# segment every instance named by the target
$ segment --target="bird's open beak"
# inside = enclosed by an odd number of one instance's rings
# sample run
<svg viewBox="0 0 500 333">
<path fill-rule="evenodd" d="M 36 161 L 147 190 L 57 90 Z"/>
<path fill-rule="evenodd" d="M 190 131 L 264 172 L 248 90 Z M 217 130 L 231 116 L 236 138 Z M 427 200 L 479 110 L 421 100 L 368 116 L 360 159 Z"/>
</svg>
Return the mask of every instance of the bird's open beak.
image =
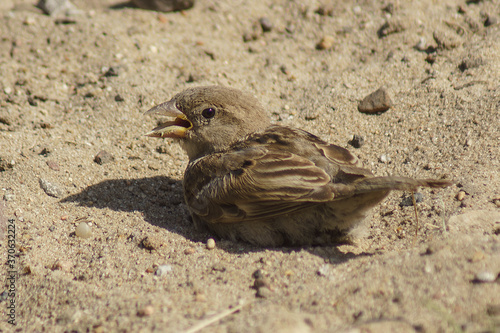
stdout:
<svg viewBox="0 0 500 333">
<path fill-rule="evenodd" d="M 174 121 L 168 121 L 153 129 L 153 130 L 146 134 L 146 136 L 164 138 L 183 138 L 186 136 L 186 132 L 193 127 L 192 123 L 188 120 L 186 116 L 176 107 L 174 99 L 173 100 L 160 104 L 145 112 L 145 115 L 157 114 L 170 117 L 175 117 Z"/>
</svg>

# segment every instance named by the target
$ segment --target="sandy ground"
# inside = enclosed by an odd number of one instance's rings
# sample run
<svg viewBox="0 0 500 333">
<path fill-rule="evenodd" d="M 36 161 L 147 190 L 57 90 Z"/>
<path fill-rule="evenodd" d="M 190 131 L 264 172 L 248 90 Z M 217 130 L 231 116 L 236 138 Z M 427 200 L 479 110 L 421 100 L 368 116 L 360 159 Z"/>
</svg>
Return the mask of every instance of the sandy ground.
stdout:
<svg viewBox="0 0 500 333">
<path fill-rule="evenodd" d="M 80 13 L 67 19 L 46 16 L 29 1 L 0 1 L 0 167 L 2 240 L 1 245 L 3 290 L 10 291 L 9 270 L 15 269 L 16 330 L 26 332 L 181 332 L 240 304 L 242 309 L 205 328 L 201 332 L 500 332 L 500 56 L 500 1 L 325 1 L 220 1 L 198 0 L 191 11 L 164 14 L 116 5 L 117 1 L 74 1 Z M 444 190 L 422 190 L 423 200 L 418 205 L 418 236 L 413 206 L 399 206 L 405 193 L 392 193 L 367 222 L 367 234 L 355 244 L 322 247 L 262 249 L 217 239 L 215 250 L 205 248 L 210 235 L 197 232 L 191 225 L 183 200 L 181 182 L 188 159 L 176 144 L 143 136 L 158 120 L 142 116 L 143 112 L 188 87 L 217 83 L 245 90 L 259 97 L 275 122 L 305 129 L 354 152 L 375 174 L 454 179 L 456 184 Z M 384 85 L 390 93 L 394 107 L 377 116 L 358 112 L 358 101 Z M 0 329 L 13 332 L 8 318 L 10 299 L 5 291 L 1 296 Z M 7 220 L 16 226 L 15 260 L 8 263 Z M 91 225 L 91 238 L 77 237 L 74 231 L 83 220 Z M 252 274 L 260 269 L 265 286 L 257 298 Z M 355 133 L 365 138 L 365 144 L 357 150 L 347 143 Z M 270 32 L 263 32 L 258 20 L 265 16 L 273 26 Z M 93 160 L 101 150 L 113 155 L 99 164 Z M 316 44 L 329 35 L 327 50 L 318 49 Z M 165 272 L 157 276 L 158 266 Z"/>
</svg>

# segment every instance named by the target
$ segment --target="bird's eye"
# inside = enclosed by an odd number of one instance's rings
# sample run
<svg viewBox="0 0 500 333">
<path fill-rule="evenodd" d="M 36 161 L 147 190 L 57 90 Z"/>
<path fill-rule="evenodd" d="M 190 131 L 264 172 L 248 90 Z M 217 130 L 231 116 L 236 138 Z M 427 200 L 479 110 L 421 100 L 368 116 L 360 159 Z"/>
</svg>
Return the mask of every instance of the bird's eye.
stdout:
<svg viewBox="0 0 500 333">
<path fill-rule="evenodd" d="M 216 112 L 214 108 L 207 108 L 202 111 L 202 116 L 208 119 L 214 117 Z"/>
</svg>

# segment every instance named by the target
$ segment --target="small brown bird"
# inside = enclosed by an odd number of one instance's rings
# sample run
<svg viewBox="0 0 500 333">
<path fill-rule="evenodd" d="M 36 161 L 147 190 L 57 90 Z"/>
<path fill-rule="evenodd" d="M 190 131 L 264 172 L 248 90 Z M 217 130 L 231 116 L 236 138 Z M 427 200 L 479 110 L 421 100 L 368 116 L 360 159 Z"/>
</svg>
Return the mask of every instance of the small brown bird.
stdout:
<svg viewBox="0 0 500 333">
<path fill-rule="evenodd" d="M 260 103 L 252 96 L 231 88 L 215 86 L 189 88 L 176 95 L 172 99 L 149 110 L 145 114 L 158 114 L 176 118 L 152 130 L 147 136 L 177 139 L 188 155 L 189 163 L 185 171 L 183 184 L 185 200 L 196 226 L 207 228 L 222 238 L 244 241 L 261 246 L 301 245 L 320 244 L 342 239 L 364 220 L 371 208 L 383 200 L 391 190 L 405 190 L 414 191 L 418 186 L 433 187 L 446 187 L 452 183 L 445 180 L 424 179 L 420 180 L 403 177 L 375 177 L 369 170 L 362 167 L 356 158 L 348 150 L 326 142 L 314 135 L 302 130 L 278 125 L 272 125 Z"/>
</svg>

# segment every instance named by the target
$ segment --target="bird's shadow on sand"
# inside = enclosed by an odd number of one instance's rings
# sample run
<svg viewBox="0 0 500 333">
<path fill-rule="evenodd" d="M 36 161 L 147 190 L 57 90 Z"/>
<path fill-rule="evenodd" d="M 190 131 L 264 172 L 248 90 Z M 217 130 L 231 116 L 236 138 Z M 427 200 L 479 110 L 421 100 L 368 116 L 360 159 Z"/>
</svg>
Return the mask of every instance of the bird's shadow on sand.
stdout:
<svg viewBox="0 0 500 333">
<path fill-rule="evenodd" d="M 178 234 L 194 242 L 204 242 L 210 237 L 217 238 L 207 232 L 199 231 L 193 225 L 183 198 L 182 181 L 163 176 L 133 179 L 111 179 L 92 185 L 77 193 L 62 199 L 61 203 L 74 202 L 83 207 L 109 208 L 115 211 L 130 212 L 141 212 L 147 222 Z M 325 259 L 330 262 L 339 263 L 344 262 L 356 257 L 371 254 L 365 253 L 356 255 L 352 253 L 344 253 L 338 250 L 336 246 L 329 246 L 327 252 L 325 248 L 307 247 L 306 250 Z M 219 248 L 230 253 L 262 252 L 267 249 L 244 243 L 225 242 L 217 242 Z M 272 249 L 288 253 L 302 250 L 297 247 L 281 247 Z"/>
</svg>

